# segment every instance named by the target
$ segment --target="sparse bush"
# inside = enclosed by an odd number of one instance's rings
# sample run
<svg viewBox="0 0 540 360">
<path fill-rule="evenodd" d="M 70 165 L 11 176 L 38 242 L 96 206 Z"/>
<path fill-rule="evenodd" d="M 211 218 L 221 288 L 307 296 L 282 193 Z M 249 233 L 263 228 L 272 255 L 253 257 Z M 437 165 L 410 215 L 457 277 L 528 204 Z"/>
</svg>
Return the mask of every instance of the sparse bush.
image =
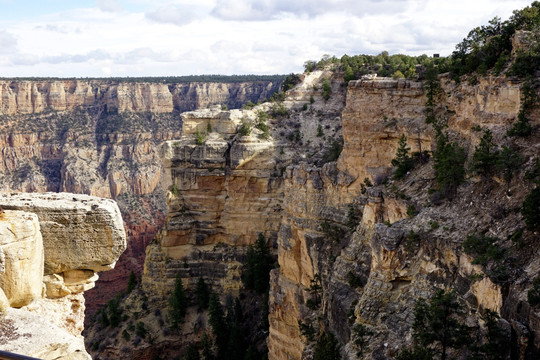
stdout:
<svg viewBox="0 0 540 360">
<path fill-rule="evenodd" d="M 127 288 L 127 293 L 131 293 L 135 288 L 137 285 L 137 279 L 135 273 L 132 271 L 130 271 L 130 274 L 128 279 Z"/>
<path fill-rule="evenodd" d="M 299 318 L 298 323 L 299 330 L 302 336 L 307 337 L 305 338 L 309 341 L 313 341 L 314 340 L 315 330 L 312 324 L 310 323 L 303 323 Z"/>
<path fill-rule="evenodd" d="M 242 122 L 240 127 L 238 131 L 238 134 L 241 136 L 249 136 L 251 133 L 252 124 L 247 120 L 246 119 L 242 119 Z"/>
<path fill-rule="evenodd" d="M 417 215 L 417 213 L 418 213 L 414 204 L 409 204 L 407 208 L 407 215 L 411 218 Z"/>
<path fill-rule="evenodd" d="M 205 132 L 201 132 L 198 130 L 197 129 L 195 136 L 196 134 L 196 144 L 199 146 L 204 144 L 206 140 L 206 134 Z"/>
<path fill-rule="evenodd" d="M 316 137 L 317 135 L 317 137 L 321 137 L 325 135 L 324 134 L 321 124 L 318 124 L 317 131 Z"/>
<path fill-rule="evenodd" d="M 331 147 L 324 154 L 322 160 L 325 163 L 336 161 L 341 153 L 343 148 L 343 145 L 339 142 L 335 140 L 332 143 Z"/>
<path fill-rule="evenodd" d="M 286 116 L 288 113 L 288 111 L 286 107 L 281 103 L 276 103 L 273 107 L 272 112 L 274 117 L 282 116 Z"/>
</svg>

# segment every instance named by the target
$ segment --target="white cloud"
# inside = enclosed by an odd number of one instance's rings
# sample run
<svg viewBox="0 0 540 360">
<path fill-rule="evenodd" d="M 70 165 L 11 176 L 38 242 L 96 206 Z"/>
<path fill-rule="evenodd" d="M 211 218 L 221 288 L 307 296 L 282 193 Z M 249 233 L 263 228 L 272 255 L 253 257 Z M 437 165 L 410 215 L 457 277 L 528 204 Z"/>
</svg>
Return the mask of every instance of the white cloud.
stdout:
<svg viewBox="0 0 540 360">
<path fill-rule="evenodd" d="M 150 11 L 145 14 L 145 17 L 150 20 L 160 23 L 170 23 L 181 26 L 189 23 L 195 20 L 199 17 L 197 13 L 197 7 L 189 5 L 181 5 L 169 4 Z"/>
<path fill-rule="evenodd" d="M 376 54 L 384 50 L 415 55 L 438 53 L 448 55 L 471 28 L 484 24 L 496 14 L 508 19 L 512 10 L 524 7 L 531 2 L 524 0 L 478 0 L 474 2 L 462 0 L 447 2 L 431 0 L 326 0 L 315 1 L 301 0 L 168 0 L 155 7 L 155 0 L 122 0 L 122 11 L 111 12 L 118 1 L 110 3 L 109 12 L 103 7 L 73 9 L 59 13 L 45 13 L 37 18 L 22 17 L 16 20 L 0 17 L 0 73 L 15 76 L 138 76 L 214 73 L 287 73 L 301 71 L 304 60 L 319 59 L 324 53 L 339 56 L 345 54 Z"/>
<path fill-rule="evenodd" d="M 0 30 L 0 54 L 8 54 L 16 50 L 17 46 L 17 41 L 15 37 L 10 33 L 4 30 Z"/>
<path fill-rule="evenodd" d="M 97 5 L 100 10 L 107 12 L 118 12 L 122 10 L 123 9 L 118 0 L 97 0 Z"/>
</svg>

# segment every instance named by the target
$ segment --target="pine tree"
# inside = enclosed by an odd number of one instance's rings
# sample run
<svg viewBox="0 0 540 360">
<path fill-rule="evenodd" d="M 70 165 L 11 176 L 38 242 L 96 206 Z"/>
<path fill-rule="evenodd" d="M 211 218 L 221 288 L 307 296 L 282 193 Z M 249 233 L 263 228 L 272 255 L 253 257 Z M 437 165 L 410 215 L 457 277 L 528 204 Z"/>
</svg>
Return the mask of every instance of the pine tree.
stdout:
<svg viewBox="0 0 540 360">
<path fill-rule="evenodd" d="M 196 288 L 196 292 L 197 302 L 199 309 L 207 309 L 209 304 L 209 299 L 210 293 L 207 285 L 202 277 L 199 277 Z"/>
<path fill-rule="evenodd" d="M 190 343 L 188 346 L 184 359 L 187 360 L 200 360 L 200 356 L 199 351 L 197 347 L 194 343 Z"/>
<path fill-rule="evenodd" d="M 451 198 L 455 193 L 458 187 L 465 180 L 465 170 L 464 165 L 466 158 L 464 149 L 454 143 L 449 142 L 447 136 L 440 131 L 437 136 L 437 148 L 433 155 L 435 174 L 435 179 L 439 186 L 439 190 L 443 196 Z"/>
<path fill-rule="evenodd" d="M 415 320 L 413 324 L 413 336 L 416 349 L 426 349 L 434 353 L 439 352 L 441 360 L 447 360 L 447 352 L 449 348 L 459 348 L 468 341 L 470 330 L 469 328 L 459 323 L 457 315 L 461 310 L 461 307 L 457 301 L 454 293 L 440 290 L 431 298 L 429 305 L 424 299 L 420 299 L 415 306 Z"/>
<path fill-rule="evenodd" d="M 173 292 L 169 298 L 169 315 L 171 323 L 171 327 L 176 330 L 182 322 L 186 314 L 187 302 L 182 280 L 182 279 L 178 273 L 175 280 L 175 284 Z"/>
<path fill-rule="evenodd" d="M 407 173 L 409 171 L 413 168 L 413 163 L 412 159 L 409 155 L 410 147 L 407 146 L 407 142 L 406 138 L 404 134 L 402 134 L 398 142 L 398 148 L 396 153 L 396 157 L 391 161 L 392 165 L 396 167 L 396 170 L 394 174 L 394 179 L 402 179 Z"/>
<path fill-rule="evenodd" d="M 478 146 L 475 147 L 475 151 L 473 155 L 472 162 L 472 170 L 478 174 L 482 176 L 487 177 L 493 175 L 495 171 L 498 162 L 499 156 L 499 151 L 497 145 L 494 143 L 492 133 L 489 129 L 486 129 L 482 137 Z"/>
<path fill-rule="evenodd" d="M 271 255 L 270 250 L 262 233 L 260 233 L 255 243 L 255 244 L 248 246 L 243 272 L 243 281 L 246 288 L 254 290 L 259 293 L 264 293 L 269 286 L 269 273 L 272 268 L 273 263 L 273 259 Z"/>
<path fill-rule="evenodd" d="M 209 304 L 209 322 L 212 328 L 217 349 L 217 360 L 226 359 L 227 348 L 229 336 L 229 331 L 226 320 L 225 315 L 221 303 L 217 294 L 213 292 L 210 297 Z"/>
<path fill-rule="evenodd" d="M 540 227 L 540 187 L 536 186 L 531 192 L 524 200 L 521 212 L 525 219 L 526 224 L 528 229 L 532 230 Z"/>
</svg>

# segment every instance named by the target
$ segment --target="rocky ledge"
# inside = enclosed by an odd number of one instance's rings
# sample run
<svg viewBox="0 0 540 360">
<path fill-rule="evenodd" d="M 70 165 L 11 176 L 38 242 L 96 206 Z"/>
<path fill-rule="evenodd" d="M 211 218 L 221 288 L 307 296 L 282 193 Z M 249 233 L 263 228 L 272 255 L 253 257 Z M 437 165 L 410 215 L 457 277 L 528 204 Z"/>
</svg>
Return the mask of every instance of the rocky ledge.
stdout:
<svg viewBox="0 0 540 360">
<path fill-rule="evenodd" d="M 28 194 L 20 193 L 2 193 L 0 199 L 0 275 L 0 345 L 3 350 L 46 359 L 85 359 L 90 358 L 85 349 L 82 335 L 85 306 L 83 292 L 93 287 L 98 277 L 96 272 L 112 269 L 126 247 L 126 237 L 119 209 L 114 201 L 90 196 L 65 193 Z"/>
</svg>

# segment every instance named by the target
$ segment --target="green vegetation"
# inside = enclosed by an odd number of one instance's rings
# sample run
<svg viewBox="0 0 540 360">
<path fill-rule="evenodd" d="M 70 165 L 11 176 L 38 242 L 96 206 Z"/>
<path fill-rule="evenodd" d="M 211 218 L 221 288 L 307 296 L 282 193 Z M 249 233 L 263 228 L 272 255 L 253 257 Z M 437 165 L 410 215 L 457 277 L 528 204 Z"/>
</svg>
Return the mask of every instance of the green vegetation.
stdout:
<svg viewBox="0 0 540 360">
<path fill-rule="evenodd" d="M 331 145 L 331 146 L 323 155 L 322 161 L 325 163 L 336 161 L 341 153 L 343 149 L 343 145 L 340 141 L 334 140 Z"/>
<path fill-rule="evenodd" d="M 505 250 L 494 244 L 499 240 L 496 238 L 488 237 L 484 234 L 476 235 L 478 234 L 470 234 L 463 243 L 464 252 L 474 258 L 472 263 L 487 266 L 489 262 L 503 260 L 505 255 Z"/>
<path fill-rule="evenodd" d="M 368 339 L 371 336 L 375 334 L 362 324 L 357 324 L 353 326 L 352 331 L 354 342 L 353 342 L 355 346 L 358 350 L 356 356 L 361 359 L 366 348 L 369 344 Z"/>
<path fill-rule="evenodd" d="M 460 318 L 461 306 L 457 301 L 456 296 L 453 292 L 446 292 L 440 289 L 427 303 L 425 299 L 419 299 L 414 308 L 415 318 L 413 325 L 413 348 L 404 350 L 397 356 L 397 360 L 414 359 L 437 359 L 446 360 L 448 357 L 448 349 L 457 349 L 470 344 L 470 329 L 459 321 Z"/>
<path fill-rule="evenodd" d="M 196 144 L 199 146 L 204 144 L 206 140 L 206 132 L 200 132 L 198 129 L 196 132 Z"/>
<path fill-rule="evenodd" d="M 208 286 L 202 277 L 199 277 L 196 287 L 196 291 L 195 289 L 196 294 L 197 304 L 200 310 L 201 309 L 207 309 L 209 305 L 210 290 L 209 290 Z"/>
<path fill-rule="evenodd" d="M 413 204 L 409 204 L 407 208 L 407 212 L 406 212 L 408 216 L 409 217 L 411 218 L 417 215 L 418 211 L 417 212 L 415 205 Z"/>
<path fill-rule="evenodd" d="M 323 137 L 324 135 L 323 129 L 321 124 L 318 124 L 317 131 L 317 132 L 316 136 L 319 137 Z"/>
<path fill-rule="evenodd" d="M 259 293 L 265 293 L 269 287 L 270 270 L 272 269 L 274 261 L 263 234 L 260 233 L 255 243 L 255 244 L 248 246 L 242 277 L 245 287 L 248 289 L 254 290 Z"/>
<path fill-rule="evenodd" d="M 292 74 L 287 75 L 283 81 L 281 85 L 281 90 L 285 92 L 291 89 L 296 85 L 300 83 L 302 81 L 301 80 L 298 74 L 290 73 Z"/>
<path fill-rule="evenodd" d="M 524 201 L 521 211 L 528 229 L 532 230 L 540 227 L 540 187 L 536 186 L 527 196 Z"/>
<path fill-rule="evenodd" d="M 322 96 L 325 101 L 329 100 L 330 97 L 332 93 L 332 89 L 330 81 L 326 78 L 322 80 Z"/>
<path fill-rule="evenodd" d="M 525 137 L 531 134 L 532 128 L 529 122 L 529 118 L 530 113 L 538 104 L 538 97 L 537 93 L 538 83 L 532 80 L 527 80 L 523 85 L 521 89 L 522 94 L 521 101 L 521 108 L 518 114 L 518 120 L 513 126 L 507 133 L 507 135 L 512 136 L 516 136 Z"/>
<path fill-rule="evenodd" d="M 309 341 L 313 341 L 314 340 L 315 330 L 312 324 L 310 323 L 303 323 L 299 318 L 298 323 L 299 330 L 302 336 L 307 337 L 305 338 Z"/>
<path fill-rule="evenodd" d="M 132 271 L 130 271 L 130 274 L 128 278 L 127 286 L 127 290 L 126 290 L 128 294 L 132 292 L 135 288 L 137 285 L 137 279 L 135 273 Z"/>
<path fill-rule="evenodd" d="M 187 305 L 187 301 L 184 288 L 183 286 L 182 279 L 179 274 L 176 277 L 175 282 L 174 289 L 172 293 L 169 298 L 169 319 L 171 323 L 171 328 L 178 329 L 184 318 L 186 314 Z"/>
<path fill-rule="evenodd" d="M 279 82 L 284 80 L 287 75 L 224 75 L 211 74 L 207 75 L 196 75 L 176 76 L 154 77 L 120 77 L 96 78 L 92 77 L 78 78 L 39 77 L 1 77 L 0 80 L 20 80 L 35 81 L 78 80 L 89 81 L 94 80 L 103 81 L 109 83 L 132 83 L 136 82 L 157 83 L 173 84 L 178 83 L 203 82 L 204 83 L 232 83 L 251 82 L 264 81 Z"/>
<path fill-rule="evenodd" d="M 531 289 L 528 292 L 528 302 L 529 302 L 531 306 L 536 306 L 540 304 L 540 276 L 537 276 L 533 281 L 533 285 Z"/>
<path fill-rule="evenodd" d="M 435 179 L 438 185 L 438 191 L 443 197 L 450 198 L 456 193 L 458 186 L 464 182 L 465 176 L 465 170 L 464 166 L 466 158 L 465 150 L 457 144 L 449 141 L 446 135 L 439 131 L 437 138 L 437 147 L 433 155 L 435 174 Z"/>
<path fill-rule="evenodd" d="M 241 136 L 249 136 L 251 133 L 252 124 L 246 119 L 242 119 L 242 122 L 240 127 L 238 131 L 238 134 Z"/>
<path fill-rule="evenodd" d="M 394 179 L 401 179 L 412 169 L 414 164 L 412 159 L 409 155 L 410 148 L 407 145 L 407 140 L 404 134 L 402 134 L 398 142 L 398 148 L 396 152 L 396 157 L 391 161 L 392 165 L 396 167 L 394 174 Z"/>
<path fill-rule="evenodd" d="M 327 237 L 331 239 L 335 242 L 340 242 L 345 234 L 345 231 L 339 226 L 335 224 L 331 224 L 327 221 L 323 221 L 320 225 L 321 230 Z"/>
<path fill-rule="evenodd" d="M 267 113 L 261 110 L 257 112 L 257 121 L 255 127 L 263 132 L 258 136 L 263 139 L 268 139 L 270 136 L 270 130 L 267 124 L 268 117 Z"/>
<path fill-rule="evenodd" d="M 496 144 L 494 143 L 492 134 L 490 130 L 484 130 L 484 134 L 481 139 L 479 145 L 475 147 L 475 151 L 473 155 L 472 161 L 471 168 L 474 172 L 484 177 L 488 177 L 494 174 L 496 169 L 500 153 Z"/>
<path fill-rule="evenodd" d="M 354 230 L 357 226 L 360 220 L 360 219 L 355 208 L 353 203 L 352 203 L 348 205 L 347 222 L 347 227 L 352 230 Z"/>
<path fill-rule="evenodd" d="M 190 343 L 187 348 L 184 358 L 186 360 L 200 360 L 200 357 L 199 350 L 196 344 L 192 343 Z"/>
<path fill-rule="evenodd" d="M 503 178 L 508 185 L 513 177 L 515 172 L 519 170 L 522 165 L 524 160 L 522 156 L 516 151 L 506 146 L 503 146 L 500 152 L 498 157 L 496 166 L 498 171 L 503 174 Z"/>
<path fill-rule="evenodd" d="M 331 360 L 340 359 L 340 355 L 337 341 L 332 333 L 325 331 L 319 337 L 316 344 L 314 352 L 314 360 Z"/>
</svg>

